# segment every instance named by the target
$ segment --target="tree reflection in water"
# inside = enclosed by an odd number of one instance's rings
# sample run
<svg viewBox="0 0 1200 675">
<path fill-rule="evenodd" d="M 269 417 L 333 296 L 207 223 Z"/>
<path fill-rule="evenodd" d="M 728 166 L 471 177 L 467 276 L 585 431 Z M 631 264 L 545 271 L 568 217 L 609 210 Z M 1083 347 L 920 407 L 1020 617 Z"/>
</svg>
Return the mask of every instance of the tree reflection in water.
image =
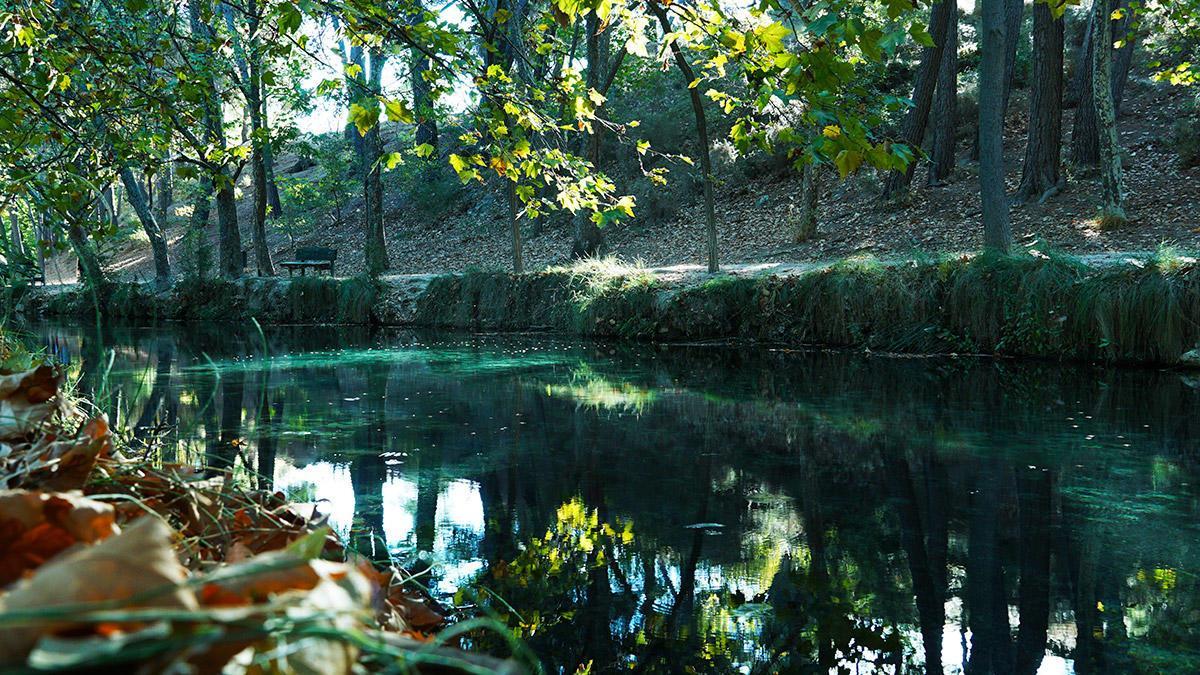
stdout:
<svg viewBox="0 0 1200 675">
<path fill-rule="evenodd" d="M 1192 672 L 1200 670 L 1196 540 L 1197 392 L 1193 382 L 1172 373 L 957 360 L 922 360 L 705 348 L 601 347 L 527 338 L 450 338 L 313 328 L 267 331 L 265 346 L 227 329 L 84 329 L 33 325 L 31 332 L 69 362 L 82 387 L 96 392 L 120 431 L 158 451 L 159 460 L 198 462 L 252 485 L 282 489 L 301 501 L 317 501 L 361 553 L 426 568 L 432 588 L 501 618 L 554 670 L 673 672 L 1040 672 Z M 503 640 L 480 633 L 473 644 L 503 652 Z"/>
</svg>

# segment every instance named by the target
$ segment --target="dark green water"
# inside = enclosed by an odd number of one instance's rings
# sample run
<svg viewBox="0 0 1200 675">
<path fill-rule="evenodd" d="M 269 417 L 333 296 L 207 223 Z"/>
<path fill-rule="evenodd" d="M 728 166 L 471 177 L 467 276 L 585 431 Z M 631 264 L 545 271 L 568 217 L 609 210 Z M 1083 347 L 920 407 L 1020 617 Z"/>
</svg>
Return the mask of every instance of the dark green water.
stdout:
<svg viewBox="0 0 1200 675">
<path fill-rule="evenodd" d="M 950 672 L 1196 672 L 1200 667 L 1200 500 L 1200 382 L 1173 372 L 1018 364 L 986 360 L 912 359 L 706 347 L 629 347 L 510 337 L 454 337 L 302 328 L 269 330 L 264 340 L 252 327 L 107 329 L 31 326 L 29 339 L 52 348 L 129 436 L 157 444 L 164 458 L 233 468 L 242 480 L 270 485 L 303 501 L 317 501 L 334 526 L 367 554 L 433 562 L 429 584 L 441 596 L 497 614 L 525 640 L 550 671 L 570 672 L 590 662 L 592 672 L 918 672 L 925 666 Z M 475 645 L 503 654 L 500 639 L 479 636 Z"/>
</svg>

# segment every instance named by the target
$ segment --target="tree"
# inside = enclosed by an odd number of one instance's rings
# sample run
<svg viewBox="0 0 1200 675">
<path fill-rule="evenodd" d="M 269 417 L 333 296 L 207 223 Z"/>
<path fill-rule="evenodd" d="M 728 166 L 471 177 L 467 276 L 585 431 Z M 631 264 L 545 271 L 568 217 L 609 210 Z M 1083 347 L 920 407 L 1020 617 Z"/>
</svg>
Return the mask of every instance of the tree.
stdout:
<svg viewBox="0 0 1200 675">
<path fill-rule="evenodd" d="M 1100 166 L 1102 177 L 1102 203 L 1101 226 L 1114 227 L 1122 225 L 1128 220 L 1125 211 L 1125 186 L 1117 132 L 1112 81 L 1113 14 L 1102 0 L 1094 2 L 1093 17 L 1095 32 L 1093 43 L 1092 74 L 1092 89 L 1099 133 Z"/>
<path fill-rule="evenodd" d="M 983 210 L 984 244 L 986 249 L 1002 253 L 1008 253 L 1012 240 L 1009 209 L 1005 193 L 1003 151 L 1003 113 L 1005 22 L 1003 0 L 982 0 L 982 59 L 980 67 L 979 122 L 980 154 L 980 187 Z"/>
<path fill-rule="evenodd" d="M 957 11 L 957 4 L 952 0 L 936 0 L 930 12 L 928 35 L 939 36 L 925 47 L 915 82 L 912 99 L 913 106 L 906 115 L 900 137 L 903 143 L 912 148 L 919 148 L 924 138 L 946 44 L 945 38 L 951 15 Z M 908 163 L 903 170 L 891 172 L 885 184 L 884 191 L 885 198 L 891 198 L 910 185 L 915 167 L 915 163 Z"/>
<path fill-rule="evenodd" d="M 700 166 L 702 172 L 706 234 L 707 268 L 709 273 L 716 273 L 719 269 L 717 241 L 717 232 L 713 192 L 713 172 L 706 114 L 700 92 L 691 83 L 696 82 L 696 75 L 678 43 L 670 37 L 673 32 L 669 19 L 664 8 L 658 4 L 658 0 L 647 0 L 647 6 L 658 20 L 678 69 L 688 87 L 689 95 L 696 125 L 700 156 Z"/>
<path fill-rule="evenodd" d="M 820 193 L 819 178 L 817 174 L 819 169 L 814 162 L 810 162 L 802 168 L 801 197 L 801 210 L 793 231 L 792 238 L 794 242 L 801 242 L 809 240 L 816 236 L 819 217 L 818 213 Z"/>
<path fill-rule="evenodd" d="M 956 161 L 956 147 L 958 67 L 958 10 L 951 11 L 944 38 L 944 50 L 940 65 L 933 106 L 935 118 L 934 123 L 932 147 L 930 158 L 931 162 L 928 179 L 930 184 L 940 184 L 952 174 Z"/>
<path fill-rule="evenodd" d="M 141 185 L 128 167 L 123 167 L 120 172 L 121 181 L 126 190 L 127 196 L 138 217 L 142 224 L 151 244 L 155 266 L 156 282 L 163 287 L 169 286 L 172 276 L 168 253 L 167 243 L 157 218 Z"/>
<path fill-rule="evenodd" d="M 266 221 L 269 208 L 270 194 L 268 179 L 268 167 L 272 162 L 270 131 L 266 124 L 266 104 L 264 94 L 264 61 L 260 33 L 264 30 L 258 0 L 245 0 L 245 6 L 235 8 L 231 3 L 224 6 L 226 25 L 231 36 L 243 97 L 250 122 L 251 162 L 252 182 L 254 193 L 253 224 L 253 242 L 258 273 L 273 277 L 275 272 L 266 238 Z M 247 36 L 242 36 L 235 13 L 243 18 Z"/>
<path fill-rule="evenodd" d="M 381 175 L 383 156 L 383 144 L 379 129 L 381 89 L 386 56 L 381 46 L 363 47 L 364 39 L 349 27 L 339 53 L 343 59 L 350 102 L 350 122 L 357 133 L 353 135 L 363 193 L 363 216 L 364 252 L 368 274 L 376 277 L 389 267 L 383 218 L 383 199 Z M 388 116 L 396 121 L 408 111 L 397 107 L 389 111 Z"/>
<path fill-rule="evenodd" d="M 1104 57 L 1110 64 L 1105 96 L 1112 96 L 1114 111 L 1118 109 L 1132 60 L 1133 43 L 1125 38 L 1132 11 L 1127 0 L 1093 0 L 1085 41 L 1076 61 L 1076 72 L 1072 87 L 1078 93 L 1074 96 L 1078 104 L 1072 136 L 1072 162 L 1082 166 L 1097 166 L 1101 160 L 1101 136 L 1106 133 L 1098 116 L 1099 112 L 1095 106 L 1094 71 L 1097 47 L 1101 44 L 1101 31 L 1107 31 L 1109 42 L 1106 49 L 1109 53 Z M 1108 26 L 1098 26 L 1096 17 L 1102 11 L 1108 16 L 1118 16 L 1119 27 L 1114 28 L 1108 20 Z M 1122 35 L 1122 47 L 1117 58 L 1118 67 L 1112 67 L 1114 34 Z"/>
<path fill-rule="evenodd" d="M 1039 2 L 1034 5 L 1033 56 L 1028 136 L 1020 186 L 1017 195 L 1020 200 L 1044 199 L 1061 186 L 1060 160 L 1062 140 L 1064 21 L 1055 15 L 1048 2 Z"/>
</svg>

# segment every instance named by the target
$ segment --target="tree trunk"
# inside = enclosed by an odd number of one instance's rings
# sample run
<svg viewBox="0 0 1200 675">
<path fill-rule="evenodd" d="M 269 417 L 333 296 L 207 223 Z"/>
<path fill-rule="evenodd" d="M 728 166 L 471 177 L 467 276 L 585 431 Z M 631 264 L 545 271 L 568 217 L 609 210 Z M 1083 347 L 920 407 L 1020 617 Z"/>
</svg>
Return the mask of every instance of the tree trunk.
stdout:
<svg viewBox="0 0 1200 675">
<path fill-rule="evenodd" d="M 931 185 L 940 184 L 952 174 L 956 163 L 956 154 L 958 42 L 958 11 L 951 11 L 944 39 L 944 51 L 941 61 L 933 106 L 934 116 L 934 124 L 928 181 Z"/>
<path fill-rule="evenodd" d="M 110 183 L 103 188 L 100 193 L 100 197 L 107 210 L 107 219 L 110 225 L 115 228 L 119 223 L 119 203 L 114 185 Z"/>
<path fill-rule="evenodd" d="M 235 60 L 242 79 L 242 90 L 246 104 L 246 112 L 250 122 L 251 162 L 251 176 L 254 198 L 252 235 L 256 266 L 259 275 L 274 276 L 275 272 L 266 240 L 266 221 L 270 204 L 270 184 L 268 180 L 268 167 L 272 162 L 268 129 L 265 124 L 265 102 L 263 94 L 261 49 L 258 35 L 260 22 L 257 0 L 246 0 L 245 10 L 237 13 L 244 17 L 247 25 L 248 43 L 243 43 L 235 17 L 235 8 L 231 5 L 226 5 L 224 11 L 226 24 L 232 39 Z"/>
<path fill-rule="evenodd" d="M 1123 43 L 1120 49 L 1115 50 L 1112 74 L 1112 90 L 1114 109 L 1115 113 L 1120 117 L 1124 92 L 1132 66 L 1133 58 L 1139 37 L 1136 31 L 1132 30 L 1133 18 L 1133 11 L 1128 0 L 1124 0 L 1119 4 L 1126 9 L 1120 21 L 1114 28 L 1115 32 L 1113 38 L 1114 43 L 1119 40 Z"/>
<path fill-rule="evenodd" d="M 1007 114 L 1012 89 L 1014 85 L 1016 57 L 1023 15 L 1023 0 L 1005 0 L 1004 12 L 1005 30 L 1003 98 L 1002 105 L 1002 123 Z M 971 161 L 980 161 L 980 137 L 977 128 L 971 149 Z"/>
<path fill-rule="evenodd" d="M 211 186 L 216 192 L 218 227 L 219 274 L 228 278 L 240 278 L 243 268 L 242 259 L 241 238 L 236 207 L 234 179 L 230 174 L 228 165 L 216 166 L 209 165 Z M 203 115 L 205 140 L 219 149 L 226 149 L 222 107 L 215 94 L 217 88 L 214 74 L 210 71 L 205 71 L 207 90 L 203 103 Z M 193 34 L 210 41 L 215 40 L 215 32 L 200 10 L 200 2 L 188 2 L 190 28 Z M 200 236 L 201 250 L 208 248 L 206 238 Z M 193 226 L 197 224 L 197 218 L 194 212 L 192 222 Z M 203 277 L 203 267 L 197 273 Z"/>
<path fill-rule="evenodd" d="M 939 0 L 931 9 L 929 32 L 931 36 L 935 36 L 935 46 L 924 49 L 920 66 L 915 81 L 913 97 L 914 107 L 909 110 L 905 118 L 900 140 L 916 153 L 924 139 L 944 51 L 947 28 L 951 15 L 957 11 L 957 4 L 952 0 Z M 916 164 L 915 158 L 904 171 L 897 171 L 890 174 L 884 188 L 884 198 L 891 198 L 910 185 Z"/>
<path fill-rule="evenodd" d="M 239 278 L 243 273 L 243 266 L 241 237 L 239 228 L 233 179 L 224 172 L 218 177 L 219 183 L 216 188 L 217 216 L 218 220 L 220 269 L 223 277 L 230 278 Z"/>
<path fill-rule="evenodd" d="M 267 177 L 267 158 L 269 142 L 263 137 L 267 132 L 263 124 L 263 102 L 261 98 L 261 78 L 260 65 L 256 56 L 252 53 L 249 66 L 250 74 L 248 89 L 251 93 L 247 101 L 250 111 L 253 138 L 252 171 L 252 179 L 254 191 L 253 234 L 257 270 L 260 275 L 274 276 L 275 272 L 266 238 L 266 223 L 269 201 L 269 193 Z"/>
<path fill-rule="evenodd" d="M 388 270 L 388 259 L 383 219 L 383 203 L 380 160 L 383 153 L 383 146 L 380 134 L 380 124 L 375 124 L 360 140 L 360 170 L 362 174 L 364 195 L 365 258 L 368 274 L 377 276 Z M 385 59 L 383 50 L 372 49 L 369 53 L 370 64 L 367 84 L 368 92 L 362 98 L 362 105 L 379 106 L 375 98 L 379 91 Z"/>
<path fill-rule="evenodd" d="M 438 127 L 432 100 L 432 88 L 423 75 L 430 70 L 430 59 L 420 52 L 415 52 L 411 66 L 411 85 L 413 93 L 413 108 L 417 123 L 415 131 L 415 141 L 417 145 L 427 144 L 437 149 L 438 143 Z"/>
<path fill-rule="evenodd" d="M 1077 70 L 1072 86 L 1078 86 L 1078 103 L 1072 137 L 1072 162 L 1081 166 L 1096 166 L 1101 162 L 1100 137 L 1102 132 L 1098 117 L 1094 81 L 1096 47 L 1104 43 L 1099 32 L 1104 31 L 1107 35 L 1107 46 L 1110 75 L 1106 81 L 1109 85 L 1109 92 L 1117 100 L 1115 93 L 1124 89 L 1124 78 L 1117 79 L 1118 70 L 1111 68 L 1112 54 L 1113 28 L 1110 20 L 1107 27 L 1098 25 L 1097 18 L 1103 12 L 1106 19 L 1118 8 L 1125 7 L 1128 14 L 1128 0 L 1094 0 L 1089 20 L 1085 49 L 1081 53 L 1076 65 Z"/>
<path fill-rule="evenodd" d="M 1003 94 L 1005 26 L 1004 0 L 982 0 L 982 59 L 980 67 L 979 106 L 980 168 L 981 197 L 983 209 L 984 245 L 986 249 L 1004 253 L 1009 251 L 1012 238 L 1008 206 L 1005 193 L 1002 135 L 1003 131 Z"/>
<path fill-rule="evenodd" d="M 266 108 L 262 80 L 262 58 L 257 44 L 252 44 L 249 65 L 249 90 L 252 94 L 248 101 L 251 111 L 252 132 L 254 136 L 252 178 L 254 185 L 254 240 L 256 252 L 257 271 L 260 275 L 276 276 L 267 241 L 266 224 L 271 198 L 271 183 L 268 179 L 272 172 L 273 157 L 270 146 L 269 131 L 266 125 Z M 252 15 L 257 9 L 253 0 L 250 4 Z M 252 29 L 256 31 L 258 20 L 254 17 Z M 278 193 L 274 197 L 278 202 Z"/>
<path fill-rule="evenodd" d="M 47 217 L 44 212 L 40 217 L 40 220 L 35 220 L 35 249 L 37 257 L 38 267 L 42 275 L 43 279 L 46 279 L 46 259 L 47 245 L 49 238 L 47 231 Z M 31 210 L 31 217 L 38 218 Z"/>
<path fill-rule="evenodd" d="M 508 215 L 511 229 L 512 243 L 513 270 L 516 275 L 524 273 L 523 262 L 523 247 L 517 207 L 516 182 L 505 179 L 507 183 L 506 190 L 506 200 L 508 204 Z"/>
<path fill-rule="evenodd" d="M 1116 124 L 1112 80 L 1112 62 L 1113 46 L 1111 12 L 1104 2 L 1098 1 L 1094 10 L 1095 34 L 1092 67 L 1092 85 L 1098 132 L 1098 141 L 1102 179 L 1103 214 L 1102 225 L 1110 227 L 1123 225 L 1127 220 L 1124 208 L 1125 188 Z"/>
<path fill-rule="evenodd" d="M 102 287 L 106 281 L 97 252 L 80 224 L 73 219 L 67 225 L 67 234 L 69 242 L 78 259 L 79 267 L 82 272 L 83 278 L 76 281 L 85 284 L 94 290 Z M 44 259 L 42 264 L 43 274 L 45 269 Z"/>
<path fill-rule="evenodd" d="M 1084 91 L 1086 84 L 1090 79 L 1091 68 L 1090 64 L 1094 24 L 1093 15 L 1090 11 L 1088 19 L 1081 43 L 1075 52 L 1071 79 L 1064 97 L 1064 106 L 1069 109 L 1077 107 L 1084 99 Z"/>
<path fill-rule="evenodd" d="M 199 192 L 194 201 L 186 235 L 186 248 L 190 264 L 193 268 L 191 271 L 195 278 L 202 279 L 206 277 L 211 263 L 211 250 L 208 229 L 213 189 L 212 179 L 201 178 Z"/>
<path fill-rule="evenodd" d="M 814 162 L 809 162 L 803 166 L 801 193 L 801 210 L 793 234 L 793 241 L 797 243 L 807 241 L 816 236 L 818 221 L 819 191 L 818 179 L 816 175 L 818 170 Z"/>
<path fill-rule="evenodd" d="M 1028 138 L 1021 183 L 1018 193 L 1019 198 L 1026 201 L 1043 197 L 1061 184 L 1060 162 L 1062 138 L 1063 53 L 1064 45 L 1064 20 L 1054 18 L 1048 5 L 1038 2 L 1034 7 L 1034 39 Z"/>
<path fill-rule="evenodd" d="M 169 285 L 171 280 L 171 273 L 167 242 L 153 211 L 146 196 L 131 169 L 123 166 L 120 173 L 121 179 L 127 193 L 130 203 L 135 210 L 151 245 L 155 267 L 156 282 L 161 286 Z"/>
<path fill-rule="evenodd" d="M 577 259 L 596 257 L 602 254 L 604 243 L 603 233 L 587 214 L 580 213 L 574 216 L 574 232 L 571 257 Z M 584 20 L 585 48 L 588 65 L 586 82 L 589 89 L 600 90 L 603 65 L 599 20 L 592 11 Z M 596 125 L 584 138 L 584 156 L 595 168 L 599 168 L 602 128 Z"/>
<path fill-rule="evenodd" d="M 10 218 L 10 226 L 9 226 L 12 251 L 19 256 L 23 256 L 25 252 L 24 242 L 22 236 L 17 211 L 14 205 L 9 214 Z"/>
<path fill-rule="evenodd" d="M 1005 48 L 1005 73 L 1003 107 L 1004 112 L 1007 113 L 1008 105 L 1015 82 L 1017 53 L 1022 31 L 1024 7 L 1024 0 L 1006 0 L 1005 13 L 1005 23 L 1006 37 Z"/>
<path fill-rule="evenodd" d="M 173 165 L 169 160 L 161 165 L 156 176 L 156 198 L 155 215 L 160 227 L 168 226 L 170 206 L 174 201 L 174 188 Z"/>
<path fill-rule="evenodd" d="M 706 230 L 707 267 L 709 273 L 719 272 L 717 237 L 713 191 L 713 173 L 706 117 L 699 88 L 689 86 L 688 90 L 697 128 L 697 133 L 700 149 L 700 162 L 703 175 L 703 188 Z M 697 78 L 676 40 L 671 40 L 670 47 L 673 56 L 686 86 Z M 670 34 L 672 30 L 669 19 L 664 9 L 653 0 L 648 0 L 647 5 L 656 16 L 665 34 Z M 943 0 L 943 4 L 949 1 Z"/>
</svg>

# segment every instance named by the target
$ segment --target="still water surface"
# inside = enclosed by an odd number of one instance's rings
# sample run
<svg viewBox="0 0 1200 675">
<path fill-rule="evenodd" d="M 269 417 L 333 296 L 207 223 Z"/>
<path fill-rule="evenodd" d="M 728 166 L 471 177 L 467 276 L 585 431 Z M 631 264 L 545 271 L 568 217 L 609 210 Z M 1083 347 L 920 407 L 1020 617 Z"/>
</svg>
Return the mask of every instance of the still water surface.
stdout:
<svg viewBox="0 0 1200 675">
<path fill-rule="evenodd" d="M 320 328 L 185 327 L 117 328 L 35 325 L 27 337 L 54 352 L 127 433 L 157 446 L 166 460 L 204 463 L 320 506 L 335 527 L 366 554 L 432 564 L 428 583 L 437 595 L 497 615 L 525 640 L 551 672 L 617 672 L 1196 672 L 1200 669 L 1199 380 L 1173 372 L 707 347 L 620 346 L 526 337 L 462 337 Z M 483 636 L 477 646 L 503 653 L 502 641 Z"/>
</svg>

